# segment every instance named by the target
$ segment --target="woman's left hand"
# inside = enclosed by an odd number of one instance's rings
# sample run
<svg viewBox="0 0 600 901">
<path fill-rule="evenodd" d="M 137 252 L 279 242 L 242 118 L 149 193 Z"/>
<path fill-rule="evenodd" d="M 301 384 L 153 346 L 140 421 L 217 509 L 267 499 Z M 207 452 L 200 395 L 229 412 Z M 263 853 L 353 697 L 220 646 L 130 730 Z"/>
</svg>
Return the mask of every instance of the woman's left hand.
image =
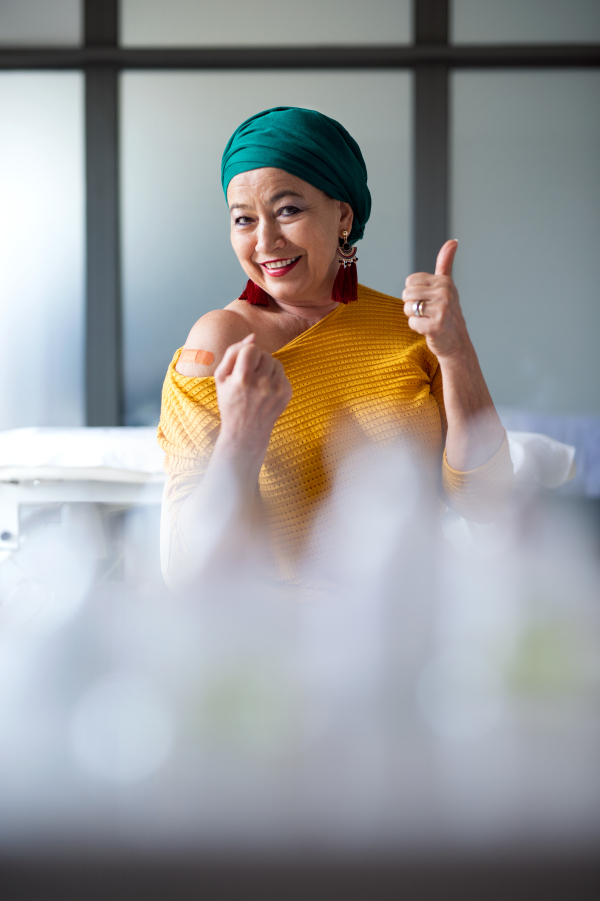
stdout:
<svg viewBox="0 0 600 901">
<path fill-rule="evenodd" d="M 406 279 L 406 286 L 402 294 L 404 305 L 404 312 L 408 317 L 409 327 L 418 333 L 424 335 L 431 351 L 440 359 L 459 356 L 466 350 L 472 347 L 461 308 L 457 289 L 452 279 L 452 267 L 458 244 L 457 240 L 449 240 L 443 246 L 438 255 L 434 274 L 420 272 L 412 274 Z M 415 315 L 416 305 L 421 302 L 421 316 Z"/>
<path fill-rule="evenodd" d="M 444 405 L 447 419 L 446 458 L 450 467 L 461 472 L 473 470 L 484 464 L 501 447 L 505 433 L 484 379 L 474 347 L 470 339 L 460 305 L 458 293 L 452 278 L 452 267 L 458 244 L 454 239 L 443 244 L 437 258 L 435 274 L 417 273 L 408 276 L 402 296 L 410 328 L 426 337 L 427 344 L 439 360 L 443 381 Z M 422 302 L 422 316 L 416 316 L 413 305 Z"/>
</svg>

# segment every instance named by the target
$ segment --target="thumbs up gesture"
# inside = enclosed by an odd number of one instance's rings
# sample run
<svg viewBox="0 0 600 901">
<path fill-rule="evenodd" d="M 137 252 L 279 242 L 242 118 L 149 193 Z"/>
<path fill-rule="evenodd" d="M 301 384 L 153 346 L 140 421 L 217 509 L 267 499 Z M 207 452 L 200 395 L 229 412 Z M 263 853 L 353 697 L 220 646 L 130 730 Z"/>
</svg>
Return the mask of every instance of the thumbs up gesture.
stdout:
<svg viewBox="0 0 600 901">
<path fill-rule="evenodd" d="M 438 255 L 434 274 L 424 272 L 411 274 L 406 280 L 402 298 L 404 302 L 404 312 L 408 317 L 409 327 L 418 333 L 424 335 L 431 351 L 440 359 L 457 356 L 470 346 L 470 342 L 456 287 L 452 279 L 452 267 L 458 244 L 457 240 L 449 240 L 442 247 Z"/>
</svg>

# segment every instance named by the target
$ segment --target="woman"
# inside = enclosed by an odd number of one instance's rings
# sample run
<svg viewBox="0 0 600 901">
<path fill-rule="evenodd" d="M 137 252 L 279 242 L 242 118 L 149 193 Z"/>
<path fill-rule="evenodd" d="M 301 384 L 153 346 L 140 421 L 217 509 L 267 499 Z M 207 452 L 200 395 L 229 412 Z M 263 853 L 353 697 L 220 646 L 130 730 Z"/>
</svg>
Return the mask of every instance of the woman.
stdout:
<svg viewBox="0 0 600 901">
<path fill-rule="evenodd" d="M 458 242 L 449 240 L 440 250 L 434 274 L 418 273 L 408 276 L 401 301 L 356 284 L 352 243 L 362 237 L 371 207 L 365 164 L 357 144 L 340 124 L 311 109 L 273 108 L 250 118 L 235 131 L 223 154 L 222 181 L 230 211 L 232 245 L 249 282 L 241 296 L 226 307 L 204 315 L 193 327 L 184 348 L 176 353 L 166 377 L 158 439 L 167 454 L 168 490 L 173 529 L 181 556 L 192 558 L 200 552 L 199 522 L 221 519 L 220 527 L 257 508 L 273 542 L 280 577 L 295 579 L 302 561 L 318 559 L 323 539 L 315 536 L 314 523 L 330 491 L 341 461 L 359 440 L 377 446 L 408 446 L 422 463 L 432 492 L 441 491 L 447 503 L 459 514 L 482 522 L 494 516 L 511 491 L 512 469 L 506 435 L 494 407 L 465 324 L 451 272 Z M 225 473 L 233 487 L 224 513 L 223 486 Z"/>
</svg>

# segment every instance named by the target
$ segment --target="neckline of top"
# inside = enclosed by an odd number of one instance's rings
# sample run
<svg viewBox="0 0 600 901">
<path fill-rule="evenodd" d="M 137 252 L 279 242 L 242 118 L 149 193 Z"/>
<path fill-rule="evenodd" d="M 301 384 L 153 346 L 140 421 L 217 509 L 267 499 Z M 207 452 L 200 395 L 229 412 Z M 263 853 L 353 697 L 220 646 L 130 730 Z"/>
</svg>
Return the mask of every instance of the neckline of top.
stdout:
<svg viewBox="0 0 600 901">
<path fill-rule="evenodd" d="M 341 302 L 338 306 L 325 316 L 282 347 L 273 352 L 272 356 L 276 357 L 280 354 L 295 346 L 299 343 L 307 336 L 314 333 L 320 326 L 339 315 L 344 306 Z"/>
</svg>

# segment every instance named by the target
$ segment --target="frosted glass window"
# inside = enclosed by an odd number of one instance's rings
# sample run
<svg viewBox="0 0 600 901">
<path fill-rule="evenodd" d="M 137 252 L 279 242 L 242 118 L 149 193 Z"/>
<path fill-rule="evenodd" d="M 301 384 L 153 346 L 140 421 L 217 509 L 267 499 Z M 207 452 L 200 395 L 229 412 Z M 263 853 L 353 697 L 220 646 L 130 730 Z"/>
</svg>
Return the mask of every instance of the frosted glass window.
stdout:
<svg viewBox="0 0 600 901">
<path fill-rule="evenodd" d="M 127 46 L 178 46 L 211 45 L 234 46 L 380 44 L 409 43 L 412 39 L 411 10 L 412 0 L 371 0 L 370 4 L 359 0 L 263 0 L 258 4 L 243 0 L 169 0 L 120 0 L 120 42 Z"/>
<path fill-rule="evenodd" d="M 0 78 L 0 380 L 0 428 L 53 425 L 83 425 L 84 216 L 83 77 L 80 73 L 1 73 Z"/>
<path fill-rule="evenodd" d="M 67 45 L 80 44 L 82 40 L 82 0 L 0 0 L 0 45 Z"/>
<path fill-rule="evenodd" d="M 411 135 L 411 75 L 406 72 L 384 73 L 364 72 L 128 73 L 122 77 L 122 168 L 124 316 L 126 423 L 151 425 L 158 417 L 161 384 L 173 352 L 184 343 L 191 326 L 206 311 L 225 306 L 240 294 L 246 280 L 229 242 L 229 216 L 220 183 L 220 157 L 230 135 L 240 122 L 257 111 L 279 105 L 293 105 L 315 108 L 341 121 L 360 144 L 367 164 L 374 209 L 358 254 L 360 280 L 376 289 L 393 294 L 401 292 L 410 264 L 412 251 L 410 235 Z"/>
<path fill-rule="evenodd" d="M 600 0 L 451 0 L 450 23 L 451 43 L 533 43 L 546 42 L 550 43 L 595 42 L 600 41 Z"/>
<path fill-rule="evenodd" d="M 498 403 L 537 412 L 600 414 L 600 307 L 598 287 L 598 257 L 600 221 L 600 71 L 545 71 L 455 73 L 452 78 L 452 235 L 460 240 L 455 272 L 468 323 L 494 398 Z"/>
</svg>

